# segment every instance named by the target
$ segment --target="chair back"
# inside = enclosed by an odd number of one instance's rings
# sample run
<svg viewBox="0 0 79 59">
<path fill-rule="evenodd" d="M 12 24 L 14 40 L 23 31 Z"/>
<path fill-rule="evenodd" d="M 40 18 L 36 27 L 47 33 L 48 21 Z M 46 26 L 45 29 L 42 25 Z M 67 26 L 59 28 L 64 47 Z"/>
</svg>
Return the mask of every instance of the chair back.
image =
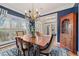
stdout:
<svg viewBox="0 0 79 59">
<path fill-rule="evenodd" d="M 23 36 L 25 34 L 24 31 L 16 31 L 16 35 L 19 36 Z"/>
<path fill-rule="evenodd" d="M 23 40 L 19 37 L 14 38 L 16 39 L 16 44 L 17 48 L 21 51 L 23 48 L 22 41 Z"/>
<path fill-rule="evenodd" d="M 49 53 L 54 47 L 54 43 L 56 39 L 56 35 L 54 34 L 52 34 L 51 39 L 49 43 L 49 48 L 48 46 Z"/>
<path fill-rule="evenodd" d="M 50 41 L 44 48 L 40 49 L 42 51 L 47 50 L 47 52 L 51 51 L 54 45 L 53 42 L 54 44 L 54 39 L 55 35 L 52 34 L 50 40 Z"/>
<path fill-rule="evenodd" d="M 38 36 L 42 36 L 43 34 L 37 31 L 36 34 Z"/>
<path fill-rule="evenodd" d="M 21 50 L 22 49 L 26 49 L 27 47 L 27 43 L 22 40 L 22 38 L 18 37 L 16 37 L 16 46 Z M 16 34 L 18 36 L 23 36 L 24 35 L 24 31 L 17 31 Z"/>
</svg>

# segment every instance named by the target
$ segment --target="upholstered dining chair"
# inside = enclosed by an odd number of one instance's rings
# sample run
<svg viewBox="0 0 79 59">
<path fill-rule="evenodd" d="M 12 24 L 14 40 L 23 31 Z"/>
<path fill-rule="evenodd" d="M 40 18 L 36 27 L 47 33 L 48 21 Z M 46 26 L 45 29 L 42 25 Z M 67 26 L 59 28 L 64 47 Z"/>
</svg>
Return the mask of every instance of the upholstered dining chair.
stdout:
<svg viewBox="0 0 79 59">
<path fill-rule="evenodd" d="M 56 35 L 54 34 L 52 34 L 50 40 L 50 42 L 44 47 L 40 48 L 40 54 L 42 54 L 48 56 L 50 55 L 50 53 L 52 50 L 54 46 L 54 40 Z"/>
<path fill-rule="evenodd" d="M 40 32 L 36 31 L 35 34 L 38 36 L 42 36 L 44 35 Z"/>
<path fill-rule="evenodd" d="M 25 34 L 24 31 L 16 31 L 16 35 L 19 36 L 23 36 Z"/>
<path fill-rule="evenodd" d="M 18 37 L 14 38 L 16 39 L 16 45 L 18 49 L 18 55 L 24 55 L 24 57 L 28 48 L 28 43 L 25 42 L 21 39 L 23 38 Z M 17 31 L 16 34 L 18 36 L 23 36 L 24 34 L 24 32 L 22 31 Z"/>
</svg>

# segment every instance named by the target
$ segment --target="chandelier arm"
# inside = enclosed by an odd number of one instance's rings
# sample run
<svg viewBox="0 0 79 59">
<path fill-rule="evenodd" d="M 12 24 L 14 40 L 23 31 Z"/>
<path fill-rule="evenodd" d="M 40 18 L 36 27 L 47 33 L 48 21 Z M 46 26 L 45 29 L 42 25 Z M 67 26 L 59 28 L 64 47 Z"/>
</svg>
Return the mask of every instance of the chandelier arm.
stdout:
<svg viewBox="0 0 79 59">
<path fill-rule="evenodd" d="M 39 18 L 39 13 L 37 9 L 34 9 L 34 5 L 32 3 L 32 10 L 28 10 L 30 11 L 27 13 L 25 13 L 25 19 L 26 17 L 32 20 L 34 20 L 38 18 Z"/>
</svg>

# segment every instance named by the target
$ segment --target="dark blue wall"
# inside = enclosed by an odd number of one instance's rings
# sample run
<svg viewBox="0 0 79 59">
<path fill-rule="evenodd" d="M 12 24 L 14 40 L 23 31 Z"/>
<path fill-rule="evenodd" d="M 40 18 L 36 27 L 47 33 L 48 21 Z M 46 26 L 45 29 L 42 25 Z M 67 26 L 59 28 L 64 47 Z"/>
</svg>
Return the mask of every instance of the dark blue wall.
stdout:
<svg viewBox="0 0 79 59">
<path fill-rule="evenodd" d="M 79 25 L 78 27 L 78 52 L 79 50 Z M 78 5 L 78 26 L 79 24 L 79 3 Z"/>
<path fill-rule="evenodd" d="M 60 42 L 60 18 L 61 16 L 65 16 L 66 15 L 73 12 L 77 14 L 78 13 L 78 7 L 77 6 L 74 6 L 74 7 L 67 9 L 58 12 L 58 23 L 57 24 L 58 24 L 58 28 L 57 31 L 58 31 L 58 36 L 57 38 L 59 43 Z M 77 44 L 77 50 L 78 50 L 78 26 L 77 26 L 77 43 L 76 44 Z M 78 25 L 78 22 L 77 22 L 77 25 Z M 78 19 L 77 20 L 78 21 Z M 78 17 L 77 18 L 78 18 Z"/>
<path fill-rule="evenodd" d="M 0 4 L 0 8 L 2 8 L 8 11 L 8 15 L 9 14 L 19 17 L 24 18 L 24 15 L 17 12 L 8 8 L 1 5 Z"/>
</svg>

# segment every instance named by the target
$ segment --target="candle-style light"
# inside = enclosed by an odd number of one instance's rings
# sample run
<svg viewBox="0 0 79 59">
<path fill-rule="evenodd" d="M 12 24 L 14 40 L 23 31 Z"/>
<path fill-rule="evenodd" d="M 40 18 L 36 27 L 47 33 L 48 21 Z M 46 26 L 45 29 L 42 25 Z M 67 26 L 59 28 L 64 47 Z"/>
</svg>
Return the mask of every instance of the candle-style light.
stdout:
<svg viewBox="0 0 79 59">
<path fill-rule="evenodd" d="M 29 12 L 25 11 L 25 17 L 27 17 L 31 19 L 32 20 L 34 20 L 38 18 L 39 16 L 39 14 L 38 9 L 31 8 L 33 9 L 28 11 Z"/>
</svg>

